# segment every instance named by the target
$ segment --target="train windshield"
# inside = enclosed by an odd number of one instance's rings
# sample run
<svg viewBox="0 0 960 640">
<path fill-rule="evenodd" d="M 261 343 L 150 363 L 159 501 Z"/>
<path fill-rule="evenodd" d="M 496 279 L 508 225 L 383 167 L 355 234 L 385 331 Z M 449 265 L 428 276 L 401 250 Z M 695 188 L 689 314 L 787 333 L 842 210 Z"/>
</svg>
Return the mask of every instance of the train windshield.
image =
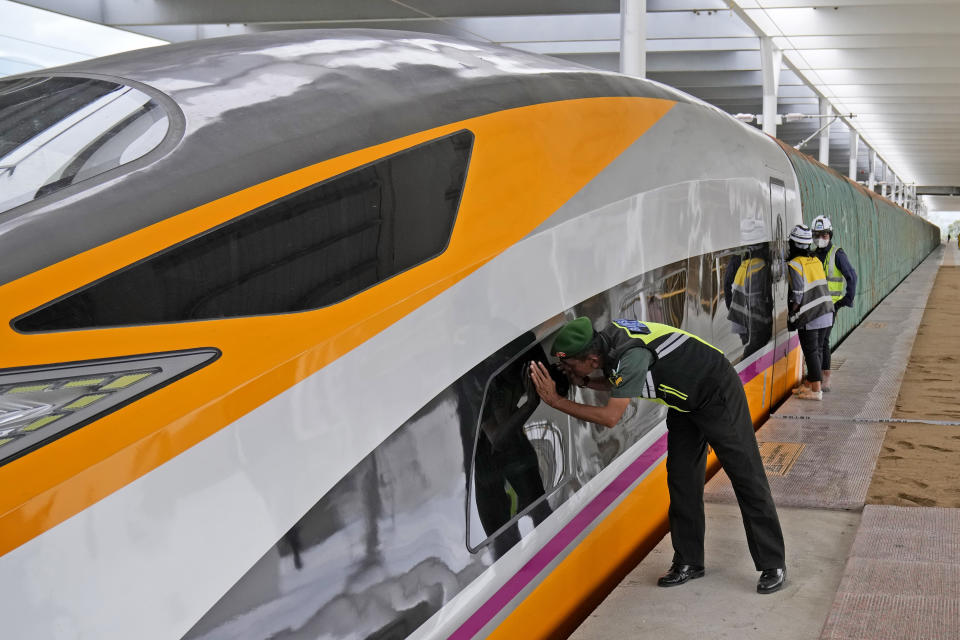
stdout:
<svg viewBox="0 0 960 640">
<path fill-rule="evenodd" d="M 145 93 L 134 88 L 105 80 L 67 77 L 0 80 L 0 211 L 4 211 L 60 190 L 141 157 L 160 144 L 167 132 L 169 123 L 165 110 Z"/>
</svg>

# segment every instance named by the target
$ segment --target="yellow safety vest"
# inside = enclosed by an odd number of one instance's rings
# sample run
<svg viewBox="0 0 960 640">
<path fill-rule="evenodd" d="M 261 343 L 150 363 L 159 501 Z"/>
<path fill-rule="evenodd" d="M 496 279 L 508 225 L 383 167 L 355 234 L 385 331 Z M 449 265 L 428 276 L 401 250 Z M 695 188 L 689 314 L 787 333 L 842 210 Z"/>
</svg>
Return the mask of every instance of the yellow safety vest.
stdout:
<svg viewBox="0 0 960 640">
<path fill-rule="evenodd" d="M 703 379 L 725 358 L 721 350 L 696 335 L 671 326 L 653 322 L 644 322 L 627 319 L 617 319 L 600 333 L 609 370 L 605 372 L 614 388 L 624 383 L 619 371 L 619 362 L 624 353 L 633 348 L 644 348 L 653 355 L 653 361 L 647 372 L 643 387 L 638 397 L 662 404 L 682 412 L 688 412 L 698 407 L 713 388 L 703 384 Z"/>
<path fill-rule="evenodd" d="M 834 311 L 834 306 L 828 286 L 822 263 L 818 259 L 808 256 L 799 256 L 788 262 L 788 266 L 802 276 L 804 288 L 799 309 L 788 317 L 791 328 L 800 328 L 816 318 Z"/>
<path fill-rule="evenodd" d="M 845 296 L 846 282 L 836 263 L 835 257 L 839 247 L 833 244 L 825 257 L 823 264 L 829 291 L 830 291 L 832 300 L 835 304 Z"/>
</svg>

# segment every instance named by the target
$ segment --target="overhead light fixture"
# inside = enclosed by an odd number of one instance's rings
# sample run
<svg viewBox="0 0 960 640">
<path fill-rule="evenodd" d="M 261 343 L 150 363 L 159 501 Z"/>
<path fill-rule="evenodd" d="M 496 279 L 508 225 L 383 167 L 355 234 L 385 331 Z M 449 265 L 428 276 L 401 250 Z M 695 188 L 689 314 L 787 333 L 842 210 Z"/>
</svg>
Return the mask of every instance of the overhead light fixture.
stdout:
<svg viewBox="0 0 960 640">
<path fill-rule="evenodd" d="M 809 115 L 803 114 L 791 114 L 794 115 L 801 115 L 805 118 L 831 118 L 817 130 L 794 147 L 795 149 L 799 150 L 828 127 L 834 122 L 841 117 L 851 119 L 857 116 L 854 114 L 850 113 L 845 115 L 841 114 L 828 115 L 820 114 L 813 114 Z"/>
<path fill-rule="evenodd" d="M 762 114 L 756 114 L 740 113 L 734 115 L 735 118 L 746 123 L 755 123 L 759 126 L 762 126 L 764 118 Z M 777 125 L 782 124 L 783 118 L 782 114 L 777 114 L 776 117 Z"/>
<path fill-rule="evenodd" d="M 854 118 L 856 114 L 836 114 L 832 115 L 814 114 L 806 114 L 795 112 L 784 114 L 777 114 L 777 123 L 781 125 L 784 121 L 790 123 L 808 119 L 830 118 L 828 125 L 838 118 Z M 763 120 L 762 114 L 737 113 L 733 117 L 742 122 L 762 124 Z"/>
</svg>

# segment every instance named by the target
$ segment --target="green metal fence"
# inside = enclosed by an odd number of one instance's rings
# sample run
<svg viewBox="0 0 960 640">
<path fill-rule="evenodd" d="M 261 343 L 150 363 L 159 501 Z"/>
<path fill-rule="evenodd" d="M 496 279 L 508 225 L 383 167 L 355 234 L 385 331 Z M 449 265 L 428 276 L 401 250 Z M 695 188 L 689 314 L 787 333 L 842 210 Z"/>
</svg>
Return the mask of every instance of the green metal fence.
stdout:
<svg viewBox="0 0 960 640">
<path fill-rule="evenodd" d="M 798 179 L 804 223 L 809 225 L 816 216 L 825 215 L 830 218 L 834 229 L 833 242 L 843 248 L 859 275 L 854 307 L 841 309 L 837 315 L 831 337 L 831 347 L 835 346 L 858 325 L 869 312 L 915 268 L 941 241 L 938 227 L 870 191 L 810 157 L 780 142 L 792 163 Z"/>
</svg>

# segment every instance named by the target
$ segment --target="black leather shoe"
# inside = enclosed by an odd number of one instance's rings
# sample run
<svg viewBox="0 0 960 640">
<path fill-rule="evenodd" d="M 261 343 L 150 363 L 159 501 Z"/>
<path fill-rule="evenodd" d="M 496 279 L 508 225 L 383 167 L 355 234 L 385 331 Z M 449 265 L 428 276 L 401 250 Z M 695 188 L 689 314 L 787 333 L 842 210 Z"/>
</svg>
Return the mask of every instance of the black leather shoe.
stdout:
<svg viewBox="0 0 960 640">
<path fill-rule="evenodd" d="M 704 567 L 700 566 L 683 564 L 673 563 L 670 569 L 665 575 L 658 579 L 657 586 L 664 587 L 668 587 L 677 586 L 683 584 L 689 580 L 699 578 L 705 575 Z"/>
<path fill-rule="evenodd" d="M 757 592 L 763 594 L 773 593 L 781 589 L 785 583 L 786 570 L 782 568 L 775 568 L 773 569 L 767 569 L 762 571 L 757 584 Z"/>
</svg>

